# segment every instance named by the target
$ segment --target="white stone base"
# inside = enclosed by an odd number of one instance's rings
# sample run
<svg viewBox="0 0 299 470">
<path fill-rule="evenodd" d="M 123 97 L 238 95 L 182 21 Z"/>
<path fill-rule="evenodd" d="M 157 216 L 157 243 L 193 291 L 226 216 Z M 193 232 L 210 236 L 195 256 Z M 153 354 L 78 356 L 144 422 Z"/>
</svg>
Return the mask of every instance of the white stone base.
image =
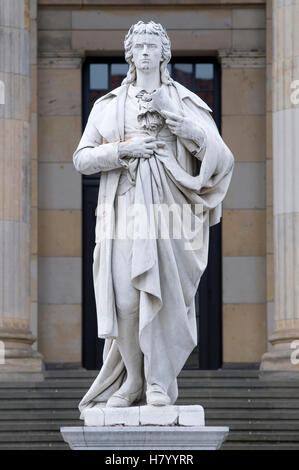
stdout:
<svg viewBox="0 0 299 470">
<path fill-rule="evenodd" d="M 61 432 L 64 439 L 69 445 L 72 450 L 179 450 L 215 450 L 219 449 L 229 433 L 229 427 L 182 426 L 119 426 L 71 427 L 62 427 Z"/>
<path fill-rule="evenodd" d="M 61 427 L 61 434 L 72 450 L 186 450 L 215 450 L 220 448 L 229 431 L 229 427 L 205 427 L 204 408 L 200 405 L 178 406 L 151 406 L 147 405 L 138 407 L 118 408 L 105 407 L 100 403 L 92 408 L 86 409 L 84 414 L 85 426 L 81 427 Z"/>
<path fill-rule="evenodd" d="M 85 426 L 110 426 L 114 425 L 135 426 L 153 425 L 162 426 L 169 426 L 173 425 L 186 426 L 204 426 L 205 422 L 204 417 L 204 410 L 202 406 L 198 405 L 176 406 L 177 405 L 161 406 L 152 406 L 150 405 L 119 408 L 115 407 L 107 407 L 100 404 L 84 411 L 84 422 Z"/>
</svg>

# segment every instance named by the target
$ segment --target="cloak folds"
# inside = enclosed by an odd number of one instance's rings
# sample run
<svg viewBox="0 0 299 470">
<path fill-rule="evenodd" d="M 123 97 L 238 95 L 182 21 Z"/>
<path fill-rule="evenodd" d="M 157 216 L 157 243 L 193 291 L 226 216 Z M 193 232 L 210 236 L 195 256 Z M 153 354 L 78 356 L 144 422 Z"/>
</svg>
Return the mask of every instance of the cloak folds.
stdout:
<svg viewBox="0 0 299 470">
<path fill-rule="evenodd" d="M 209 227 L 220 221 L 222 202 L 226 194 L 231 178 L 234 165 L 233 155 L 222 139 L 209 112 L 210 108 L 197 96 L 178 83 L 166 86 L 169 97 L 178 107 L 178 111 L 191 118 L 204 130 L 206 138 L 204 153 L 198 166 L 195 157 L 189 152 L 180 139 L 176 138 L 174 144 L 176 153 L 170 144 L 164 154 L 158 152 L 150 159 L 130 159 L 130 173 L 135 177 L 135 204 L 142 204 L 147 210 L 153 204 L 201 205 L 202 237 L 199 249 L 186 249 L 186 238 L 146 238 L 133 240 L 131 275 L 131 283 L 140 293 L 139 326 L 139 342 L 144 355 L 144 371 L 146 380 L 150 383 L 159 383 L 159 378 L 163 377 L 163 384 L 173 404 L 177 398 L 177 376 L 197 343 L 197 334 L 194 298 L 207 263 L 209 240 Z M 111 229 L 116 222 L 103 211 L 97 210 L 96 243 L 93 258 L 93 273 L 98 325 L 98 336 L 105 339 L 103 366 L 93 384 L 79 404 L 80 418 L 84 420 L 84 410 L 94 406 L 103 406 L 110 396 L 119 389 L 126 377 L 125 367 L 115 341 L 118 331 L 111 265 L 113 238 L 98 238 L 102 224 Z M 98 208 L 105 204 L 113 206 L 121 170 L 116 158 L 116 143 L 124 140 L 124 115 L 127 85 L 123 85 L 98 100 L 93 107 L 86 127 L 74 156 L 74 164 L 77 170 L 86 174 L 102 171 L 98 199 Z M 95 158 L 91 150 L 99 146 L 106 151 Z M 138 214 L 135 218 L 138 225 Z"/>
</svg>

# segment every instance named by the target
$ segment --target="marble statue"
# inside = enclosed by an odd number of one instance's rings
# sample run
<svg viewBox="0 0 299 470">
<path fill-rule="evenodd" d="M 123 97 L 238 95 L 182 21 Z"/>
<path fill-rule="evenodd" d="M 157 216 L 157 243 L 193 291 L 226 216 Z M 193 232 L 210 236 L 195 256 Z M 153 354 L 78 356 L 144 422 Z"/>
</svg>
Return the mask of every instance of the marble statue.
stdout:
<svg viewBox="0 0 299 470">
<path fill-rule="evenodd" d="M 97 209 L 96 240 L 93 257 L 93 275 L 99 337 L 105 339 L 102 367 L 97 377 L 79 404 L 82 420 L 86 409 L 96 406 L 127 407 L 141 403 L 156 406 L 174 404 L 178 396 L 177 377 L 197 342 L 197 336 L 194 298 L 207 263 L 209 240 L 209 227 L 220 222 L 223 201 L 231 179 L 234 163 L 233 155 L 222 139 L 211 115 L 211 110 L 203 100 L 170 77 L 167 67 L 171 57 L 171 43 L 165 30 L 160 24 L 139 22 L 129 29 L 124 41 L 125 55 L 129 70 L 121 85 L 96 101 L 93 106 L 84 132 L 72 159 L 77 172 L 88 175 L 101 172 Z M 186 248 L 186 237 L 132 236 L 142 228 L 149 233 L 157 222 L 154 217 L 148 225 L 150 207 L 160 205 L 189 208 L 189 215 L 195 222 L 200 220 L 200 242 Z M 130 224 L 131 236 L 119 237 L 113 236 Z M 135 205 L 143 208 L 143 215 L 129 209 Z"/>
</svg>

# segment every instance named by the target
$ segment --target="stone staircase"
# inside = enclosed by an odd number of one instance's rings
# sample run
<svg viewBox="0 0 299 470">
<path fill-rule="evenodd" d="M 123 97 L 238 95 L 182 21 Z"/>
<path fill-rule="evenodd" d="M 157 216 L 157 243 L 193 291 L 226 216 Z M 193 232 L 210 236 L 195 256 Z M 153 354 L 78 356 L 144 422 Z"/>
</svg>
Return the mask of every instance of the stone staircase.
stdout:
<svg viewBox="0 0 299 470">
<path fill-rule="evenodd" d="M 258 371 L 221 369 L 217 371 L 183 371 L 179 377 L 180 398 L 176 404 L 201 404 L 205 409 L 207 426 L 230 426 L 229 437 L 222 449 L 283 450 L 299 449 L 299 376 L 276 379 L 270 372 L 260 379 Z M 45 371 L 45 381 L 37 383 L 0 383 L 0 450 L 8 449 L 15 450 L 29 449 L 31 450 L 68 449 L 59 432 L 60 426 L 82 426 L 77 407 L 80 400 L 98 373 L 82 369 Z"/>
</svg>

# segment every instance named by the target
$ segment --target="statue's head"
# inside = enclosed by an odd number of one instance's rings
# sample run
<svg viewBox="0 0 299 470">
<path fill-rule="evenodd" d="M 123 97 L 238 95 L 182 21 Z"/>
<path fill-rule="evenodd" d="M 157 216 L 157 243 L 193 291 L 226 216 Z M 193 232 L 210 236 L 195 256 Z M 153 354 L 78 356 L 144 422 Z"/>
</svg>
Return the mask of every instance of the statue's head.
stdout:
<svg viewBox="0 0 299 470">
<path fill-rule="evenodd" d="M 152 21 L 145 23 L 142 21 L 141 21 L 131 26 L 125 38 L 124 44 L 125 50 L 125 60 L 129 65 L 129 69 L 126 77 L 121 84 L 127 84 L 134 83 L 136 79 L 136 67 L 142 68 L 145 70 L 151 66 L 160 66 L 160 75 L 162 83 L 169 84 L 173 82 L 167 69 L 167 65 L 171 58 L 171 45 L 170 40 L 165 30 L 160 23 L 158 24 Z M 143 43 L 148 43 L 150 46 L 148 52 L 150 61 L 147 62 L 141 55 L 141 49 Z"/>
</svg>

